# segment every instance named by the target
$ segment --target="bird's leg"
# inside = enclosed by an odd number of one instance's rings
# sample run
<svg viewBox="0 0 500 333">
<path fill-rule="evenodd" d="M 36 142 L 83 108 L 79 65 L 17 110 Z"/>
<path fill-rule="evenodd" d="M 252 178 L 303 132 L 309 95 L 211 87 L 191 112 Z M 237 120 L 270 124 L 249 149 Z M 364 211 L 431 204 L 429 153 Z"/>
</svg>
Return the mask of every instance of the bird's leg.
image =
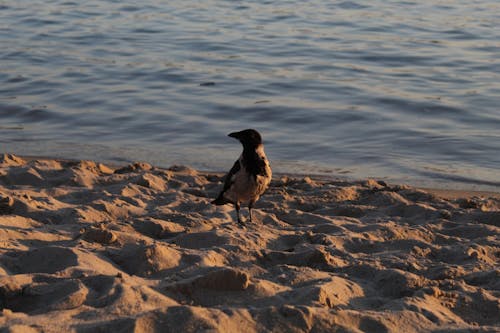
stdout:
<svg viewBox="0 0 500 333">
<path fill-rule="evenodd" d="M 248 205 L 249 213 L 249 221 L 252 222 L 252 210 L 254 203 L 254 201 L 250 201 Z"/>
<path fill-rule="evenodd" d="M 239 202 L 237 202 L 233 205 L 235 205 L 235 207 L 237 215 L 237 219 L 238 223 L 243 224 L 240 217 L 240 206 Z"/>
</svg>

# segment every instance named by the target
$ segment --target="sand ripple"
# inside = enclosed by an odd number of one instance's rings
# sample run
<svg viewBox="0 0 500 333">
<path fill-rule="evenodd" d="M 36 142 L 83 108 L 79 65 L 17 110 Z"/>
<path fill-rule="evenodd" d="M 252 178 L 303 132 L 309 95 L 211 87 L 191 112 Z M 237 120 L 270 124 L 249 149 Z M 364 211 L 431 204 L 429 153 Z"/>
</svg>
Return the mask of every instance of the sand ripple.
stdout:
<svg viewBox="0 0 500 333">
<path fill-rule="evenodd" d="M 413 188 L 376 181 L 346 181 L 283 177 L 274 181 L 255 209 L 255 222 L 243 228 L 234 222 L 234 211 L 230 206 L 216 207 L 209 203 L 221 185 L 222 177 L 178 166 L 165 170 L 143 163 L 116 168 L 89 161 L 28 160 L 5 154 L 0 157 L 0 305 L 2 309 L 0 324 L 9 332 L 84 332 L 105 331 L 176 332 L 221 331 L 263 332 L 270 331 L 293 332 L 496 332 L 500 323 L 500 200 L 496 197 L 463 196 L 449 199 Z"/>
</svg>

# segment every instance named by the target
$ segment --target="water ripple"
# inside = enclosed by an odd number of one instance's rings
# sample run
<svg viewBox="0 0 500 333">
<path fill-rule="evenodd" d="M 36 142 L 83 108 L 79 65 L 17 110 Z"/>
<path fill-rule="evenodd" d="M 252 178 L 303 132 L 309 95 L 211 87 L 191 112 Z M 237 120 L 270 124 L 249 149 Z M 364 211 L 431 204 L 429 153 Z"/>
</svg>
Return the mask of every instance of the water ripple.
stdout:
<svg viewBox="0 0 500 333">
<path fill-rule="evenodd" d="M 356 177 L 372 176 L 413 182 L 498 188 L 500 111 L 500 63 L 497 59 L 500 48 L 500 4 L 492 0 L 461 2 L 354 0 L 335 2 L 322 0 L 302 1 L 185 1 L 163 2 L 149 0 L 140 4 L 130 1 L 34 1 L 29 4 L 7 0 L 0 4 L 0 133 L 3 149 L 33 155 L 48 155 L 118 161 L 143 159 L 162 165 L 181 163 L 216 170 L 227 169 L 240 148 L 224 135 L 238 128 L 255 127 L 263 132 L 269 154 L 277 171 L 331 173 L 342 170 Z"/>
</svg>

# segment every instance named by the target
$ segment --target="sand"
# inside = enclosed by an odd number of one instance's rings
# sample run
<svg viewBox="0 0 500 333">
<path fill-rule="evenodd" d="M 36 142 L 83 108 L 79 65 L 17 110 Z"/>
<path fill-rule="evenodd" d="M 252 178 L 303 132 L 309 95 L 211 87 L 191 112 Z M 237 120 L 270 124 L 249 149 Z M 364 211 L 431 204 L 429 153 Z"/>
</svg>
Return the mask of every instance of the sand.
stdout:
<svg viewBox="0 0 500 333">
<path fill-rule="evenodd" d="M 375 180 L 354 181 L 277 176 L 256 206 L 253 223 L 238 226 L 232 206 L 215 206 L 210 203 L 222 186 L 223 175 L 204 173 L 179 165 L 164 170 L 144 163 L 113 167 L 90 161 L 67 161 L 44 159 L 27 160 L 13 155 L 0 155 L 0 322 L 3 332 L 379 332 L 500 332 L 500 197 L 474 196 L 466 192 L 447 196 L 445 191 L 433 193 L 402 185 L 393 185 Z"/>
</svg>

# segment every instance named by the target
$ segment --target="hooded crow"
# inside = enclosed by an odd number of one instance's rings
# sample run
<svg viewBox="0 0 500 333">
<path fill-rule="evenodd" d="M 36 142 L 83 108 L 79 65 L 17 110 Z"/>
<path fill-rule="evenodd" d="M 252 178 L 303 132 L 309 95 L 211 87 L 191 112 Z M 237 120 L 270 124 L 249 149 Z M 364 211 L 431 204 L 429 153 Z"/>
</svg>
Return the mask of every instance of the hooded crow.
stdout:
<svg viewBox="0 0 500 333">
<path fill-rule="evenodd" d="M 247 129 L 242 131 L 230 133 L 228 136 L 239 140 L 243 146 L 243 151 L 239 158 L 226 176 L 223 188 L 218 197 L 211 202 L 216 205 L 233 204 L 236 210 L 238 222 L 242 223 L 239 212 L 241 203 L 248 203 L 249 215 L 250 223 L 252 220 L 252 209 L 254 204 L 264 192 L 267 188 L 271 180 L 272 172 L 269 163 L 265 154 L 261 136 L 255 129 Z"/>
</svg>

